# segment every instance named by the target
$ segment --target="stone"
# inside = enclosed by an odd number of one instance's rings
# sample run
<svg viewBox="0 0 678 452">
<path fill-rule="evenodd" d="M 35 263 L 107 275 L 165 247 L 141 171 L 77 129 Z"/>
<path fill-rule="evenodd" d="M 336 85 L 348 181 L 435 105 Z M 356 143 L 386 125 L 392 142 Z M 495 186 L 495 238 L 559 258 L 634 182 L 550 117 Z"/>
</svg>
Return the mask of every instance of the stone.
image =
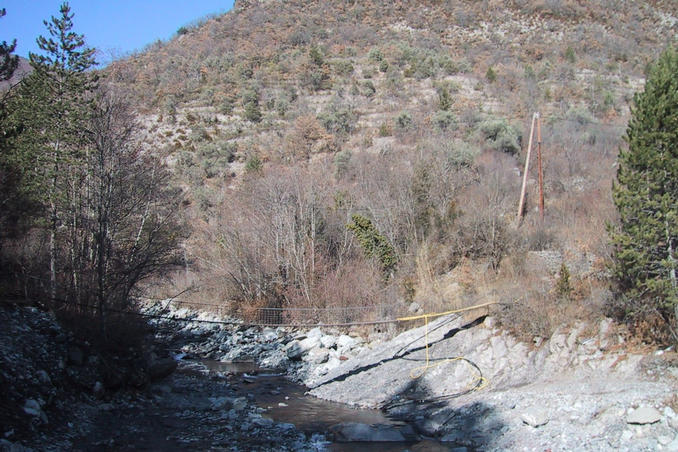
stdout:
<svg viewBox="0 0 678 452">
<path fill-rule="evenodd" d="M 306 338 L 315 338 L 320 339 L 323 335 L 323 334 L 319 327 L 317 327 L 312 329 L 306 334 Z"/>
<path fill-rule="evenodd" d="M 396 427 L 388 425 L 376 424 L 371 425 L 360 423 L 340 423 L 330 427 L 330 432 L 333 433 L 335 441 L 340 442 L 400 442 L 405 441 L 405 437 Z"/>
<path fill-rule="evenodd" d="M 413 302 L 409 305 L 408 310 L 408 312 L 413 313 L 417 313 L 421 308 L 421 307 L 418 303 L 414 302 Z"/>
<path fill-rule="evenodd" d="M 347 335 L 342 335 L 337 338 L 337 347 L 343 349 L 352 349 L 357 343 L 357 341 L 353 338 Z"/>
<path fill-rule="evenodd" d="M 48 373 L 44 370 L 40 370 L 36 372 L 36 375 L 41 384 L 49 386 L 53 385 L 52 384 L 51 380 Z"/>
<path fill-rule="evenodd" d="M 535 428 L 542 426 L 548 423 L 549 419 L 547 414 L 544 410 L 534 407 L 527 410 L 521 414 L 521 420 L 526 424 L 531 426 Z"/>
<path fill-rule="evenodd" d="M 321 344 L 324 348 L 328 348 L 328 349 L 333 347 L 336 345 L 337 339 L 335 336 L 329 335 L 325 335 L 320 338 L 321 342 Z"/>
<path fill-rule="evenodd" d="M 661 413 L 653 407 L 643 406 L 645 407 L 640 407 L 634 410 L 627 415 L 627 423 L 632 424 L 640 424 L 638 425 L 651 424 L 657 422 L 661 419 Z"/>
<path fill-rule="evenodd" d="M 287 357 L 291 360 L 297 360 L 301 359 L 302 355 L 303 355 L 304 351 L 300 345 L 300 341 L 294 340 L 286 345 L 286 353 Z"/>
<path fill-rule="evenodd" d="M 32 399 L 27 399 L 24 404 L 23 409 L 26 414 L 37 417 L 40 417 L 41 413 L 42 413 L 41 406 L 36 400 Z"/>
<path fill-rule="evenodd" d="M 261 337 L 262 341 L 266 342 L 270 342 L 274 341 L 278 339 L 278 334 L 276 330 L 270 328 L 266 328 L 261 332 Z"/>
<path fill-rule="evenodd" d="M 148 367 L 148 372 L 149 376 L 152 381 L 158 380 L 166 377 L 173 373 L 177 366 L 177 362 L 172 358 L 165 358 L 156 360 L 150 363 Z"/>
<path fill-rule="evenodd" d="M 248 403 L 247 404 L 247 399 L 243 397 L 239 397 L 235 399 L 234 399 L 232 403 L 233 410 L 238 411 L 242 411 L 247 407 Z"/>
<path fill-rule="evenodd" d="M 312 364 L 321 364 L 327 362 L 329 357 L 329 350 L 322 348 L 314 348 L 307 353 L 303 358 L 303 360 Z"/>
</svg>

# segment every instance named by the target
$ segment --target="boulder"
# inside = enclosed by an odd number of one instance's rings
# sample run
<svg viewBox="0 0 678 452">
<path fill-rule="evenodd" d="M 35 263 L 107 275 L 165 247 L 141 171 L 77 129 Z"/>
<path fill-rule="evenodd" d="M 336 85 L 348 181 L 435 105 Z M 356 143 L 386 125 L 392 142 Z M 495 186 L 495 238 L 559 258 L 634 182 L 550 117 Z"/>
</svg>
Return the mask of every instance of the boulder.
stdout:
<svg viewBox="0 0 678 452">
<path fill-rule="evenodd" d="M 312 329 L 306 334 L 306 338 L 313 338 L 320 339 L 323 335 L 323 334 L 319 327 L 317 327 Z"/>
<path fill-rule="evenodd" d="M 324 335 L 320 338 L 321 344 L 324 348 L 331 348 L 335 346 L 337 342 L 337 338 L 335 336 L 329 335 Z"/>
<path fill-rule="evenodd" d="M 537 408 L 530 408 L 521 414 L 521 420 L 526 424 L 531 426 L 535 428 L 542 426 L 548 423 L 549 419 L 547 414 L 544 410 Z"/>
<path fill-rule="evenodd" d="M 659 421 L 661 418 L 661 413 L 653 407 L 640 407 L 635 410 L 631 411 L 627 416 L 627 423 L 632 424 L 638 424 L 642 425 L 647 424 L 652 424 Z"/>
<path fill-rule="evenodd" d="M 337 338 L 337 348 L 340 349 L 350 350 L 351 349 L 357 344 L 357 341 L 353 338 L 347 335 L 342 335 Z"/>
<path fill-rule="evenodd" d="M 314 348 L 309 351 L 303 358 L 303 360 L 312 364 L 321 364 L 327 362 L 329 355 L 329 350 L 322 348 Z"/>
</svg>

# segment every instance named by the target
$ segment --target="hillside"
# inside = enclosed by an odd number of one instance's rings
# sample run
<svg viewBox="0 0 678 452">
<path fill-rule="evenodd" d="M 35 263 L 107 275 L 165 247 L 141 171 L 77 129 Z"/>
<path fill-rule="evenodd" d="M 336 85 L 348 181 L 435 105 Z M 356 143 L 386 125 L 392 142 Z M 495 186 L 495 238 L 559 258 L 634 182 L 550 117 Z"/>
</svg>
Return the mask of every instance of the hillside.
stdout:
<svg viewBox="0 0 678 452">
<path fill-rule="evenodd" d="M 186 271 L 175 281 L 180 288 L 195 283 L 198 300 L 252 310 L 258 307 L 391 305 L 428 311 L 473 304 L 480 299 L 500 302 L 502 322 L 527 337 L 547 337 L 560 323 L 616 311 L 605 265 L 610 252 L 604 224 L 616 220 L 610 189 L 633 94 L 643 87 L 646 67 L 674 37 L 678 28 L 675 1 L 558 1 L 355 2 L 238 1 L 233 11 L 180 30 L 172 40 L 156 44 L 105 69 L 106 78 L 132 93 L 144 124 L 147 148 L 164 156 L 187 193 L 186 209 L 195 230 L 187 246 Z M 518 229 L 515 219 L 530 118 L 535 111 L 541 112 L 547 213 L 543 225 L 536 210 L 536 173 L 531 173 L 526 216 Z M 391 247 L 369 251 L 355 233 L 359 228 Z"/>
</svg>

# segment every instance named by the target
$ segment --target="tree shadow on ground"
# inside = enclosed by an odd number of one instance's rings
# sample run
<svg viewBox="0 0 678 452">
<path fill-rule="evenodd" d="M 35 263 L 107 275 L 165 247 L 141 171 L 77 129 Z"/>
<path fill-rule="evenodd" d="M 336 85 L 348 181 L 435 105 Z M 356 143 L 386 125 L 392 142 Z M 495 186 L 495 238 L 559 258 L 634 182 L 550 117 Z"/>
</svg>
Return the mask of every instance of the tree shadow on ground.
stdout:
<svg viewBox="0 0 678 452">
<path fill-rule="evenodd" d="M 401 393 L 395 396 L 382 407 L 389 417 L 406 422 L 414 427 L 419 434 L 425 437 L 434 437 L 451 447 L 464 447 L 471 450 L 483 450 L 492 449 L 505 430 L 505 424 L 493 407 L 483 402 L 472 400 L 464 403 L 464 398 L 476 389 L 471 388 L 452 395 L 436 396 L 420 385 L 417 380 L 413 380 Z"/>
</svg>

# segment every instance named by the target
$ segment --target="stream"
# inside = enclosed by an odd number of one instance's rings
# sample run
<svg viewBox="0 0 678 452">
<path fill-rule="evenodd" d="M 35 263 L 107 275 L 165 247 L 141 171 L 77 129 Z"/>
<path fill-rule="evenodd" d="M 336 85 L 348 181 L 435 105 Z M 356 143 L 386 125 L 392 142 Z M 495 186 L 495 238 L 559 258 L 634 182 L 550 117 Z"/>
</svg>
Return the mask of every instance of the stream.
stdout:
<svg viewBox="0 0 678 452">
<path fill-rule="evenodd" d="M 405 427 L 406 423 L 389 417 L 381 411 L 373 409 L 357 409 L 344 404 L 319 399 L 306 394 L 306 388 L 285 378 L 284 373 L 268 369 L 261 369 L 253 362 L 224 362 L 208 360 L 184 361 L 179 371 L 200 373 L 213 378 L 227 378 L 235 388 L 238 395 L 246 397 L 264 410 L 263 416 L 278 422 L 294 424 L 296 428 L 308 434 L 319 433 L 332 440 L 332 427 L 342 423 L 374 424 L 397 427 Z M 326 445 L 327 450 L 334 452 L 368 451 L 393 452 L 409 451 L 428 452 L 448 451 L 451 449 L 434 440 L 422 440 L 409 442 L 344 442 L 334 441 Z"/>
</svg>

